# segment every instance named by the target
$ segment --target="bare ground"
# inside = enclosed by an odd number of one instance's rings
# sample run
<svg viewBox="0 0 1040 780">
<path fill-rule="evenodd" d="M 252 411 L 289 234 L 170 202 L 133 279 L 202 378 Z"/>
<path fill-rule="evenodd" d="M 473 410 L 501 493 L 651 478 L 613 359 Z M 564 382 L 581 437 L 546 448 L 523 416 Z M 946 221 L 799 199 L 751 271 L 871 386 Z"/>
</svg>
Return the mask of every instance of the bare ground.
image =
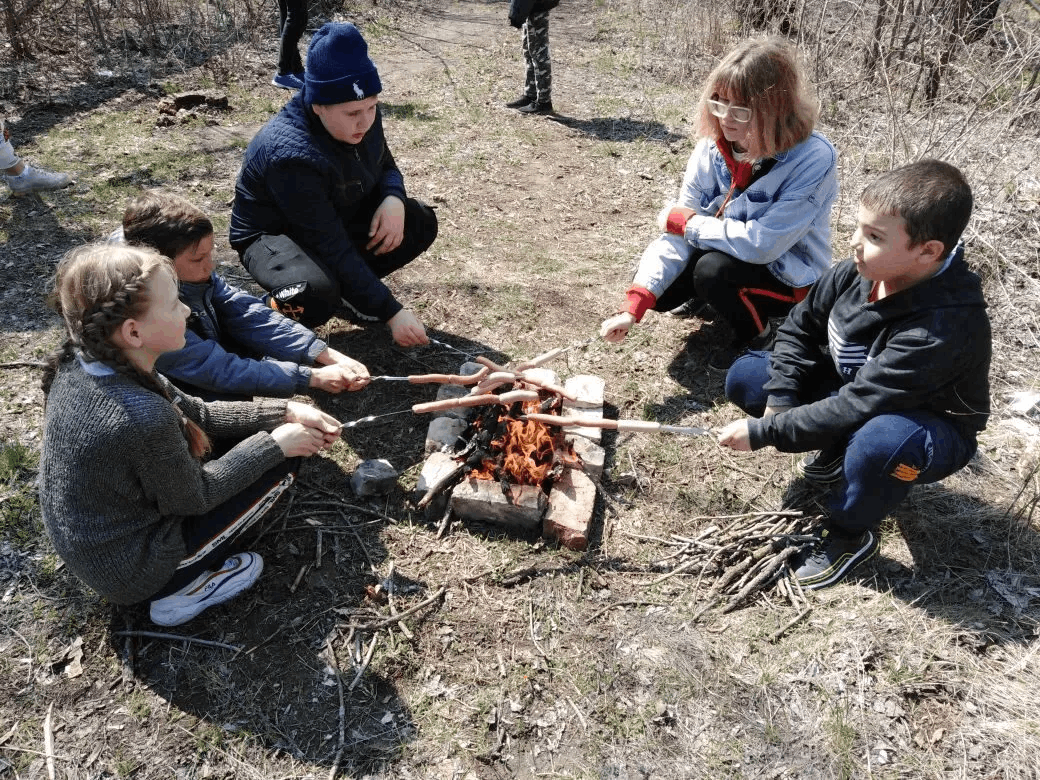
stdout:
<svg viewBox="0 0 1040 780">
<path fill-rule="evenodd" d="M 681 574 L 651 585 L 677 562 L 671 534 L 689 536 L 726 516 L 814 500 L 793 477 L 795 457 L 768 451 L 741 457 L 709 440 L 635 436 L 608 439 L 609 463 L 589 551 L 582 554 L 455 523 L 443 537 L 411 502 L 427 421 L 406 412 L 353 428 L 329 456 L 308 463 L 299 487 L 260 530 L 254 546 L 268 564 L 254 591 L 183 626 L 177 639 L 154 637 L 144 609 L 112 609 L 79 585 L 52 556 L 27 493 L 32 467 L 15 467 L 4 490 L 0 571 L 0 777 L 45 778 L 49 752 L 56 778 L 204 778 L 362 776 L 398 778 L 1036 777 L 1038 686 L 1036 483 L 1014 471 L 1029 431 L 1006 410 L 1010 392 L 1036 385 L 1036 220 L 1035 129 L 990 145 L 937 141 L 920 118 L 900 132 L 970 168 L 979 202 L 972 248 L 986 279 L 997 333 L 993 419 L 976 465 L 939 485 L 919 488 L 886 526 L 881 556 L 846 584 L 813 596 L 801 617 L 773 591 L 735 612 L 695 619 L 710 584 Z M 383 77 L 387 131 L 411 193 L 437 205 L 443 232 L 431 252 L 391 280 L 440 340 L 503 360 L 585 340 L 615 307 L 661 202 L 673 194 L 692 145 L 692 94 L 653 53 L 646 7 L 637 2 L 582 2 L 553 12 L 554 99 L 564 121 L 521 117 L 500 107 L 522 88 L 518 34 L 505 23 L 505 3 L 469 1 L 368 9 L 358 17 Z M 49 100 L 14 104 L 25 153 L 79 175 L 75 189 L 0 205 L 7 242 L 0 252 L 2 353 L 8 363 L 39 361 L 58 341 L 55 319 L 42 306 L 48 277 L 62 251 L 115 227 L 129 191 L 142 186 L 167 186 L 192 198 L 225 224 L 242 143 L 284 95 L 267 85 L 274 41 L 261 53 L 243 45 L 201 66 L 140 81 L 132 64 L 116 84 L 46 88 Z M 605 377 L 612 415 L 713 426 L 736 416 L 704 358 L 723 333 L 715 324 L 652 316 L 618 349 L 596 342 L 553 365 L 560 374 L 595 373 Z M 821 123 L 842 151 L 843 197 L 835 216 L 838 257 L 862 180 L 889 160 L 893 134 L 849 89 Z M 378 374 L 454 370 L 463 357 L 439 348 L 400 351 L 385 333 L 334 322 L 325 336 Z M 1 371 L 4 441 L 38 449 L 42 402 L 35 366 L 12 366 Z M 385 384 L 348 396 L 315 400 L 343 420 L 400 411 L 433 395 L 430 388 Z M 160 93 L 205 84 L 230 92 L 232 109 L 163 124 L 155 108 Z M 402 472 L 401 489 L 381 502 L 360 502 L 346 488 L 354 464 L 368 457 L 386 457 Z M 397 625 L 352 632 L 350 626 L 386 622 L 390 606 L 368 595 L 378 582 L 391 583 L 398 612 L 445 593 Z M 688 56 L 686 83 L 697 83 L 726 45 L 728 30 Z M 112 149 L 99 127 L 127 122 L 137 130 Z M 227 277 L 249 284 L 226 245 L 218 242 Z M 146 152 L 189 146 L 173 169 Z M 969 111 L 952 104 L 944 126 L 955 126 Z"/>
</svg>

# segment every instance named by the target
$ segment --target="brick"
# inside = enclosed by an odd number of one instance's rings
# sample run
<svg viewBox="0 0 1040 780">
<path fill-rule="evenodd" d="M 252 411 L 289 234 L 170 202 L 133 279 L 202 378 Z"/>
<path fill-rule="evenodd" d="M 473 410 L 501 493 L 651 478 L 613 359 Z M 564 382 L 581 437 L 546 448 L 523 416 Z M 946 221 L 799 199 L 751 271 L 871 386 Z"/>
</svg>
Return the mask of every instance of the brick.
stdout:
<svg viewBox="0 0 1040 780">
<path fill-rule="evenodd" d="M 591 375 L 576 375 L 568 378 L 564 386 L 569 393 L 576 396 L 577 400 L 563 399 L 561 415 L 590 419 L 603 419 L 604 381 L 599 377 Z M 572 426 L 564 428 L 565 434 L 583 437 L 595 443 L 602 441 L 602 429 L 589 427 Z"/>
<path fill-rule="evenodd" d="M 551 369 L 543 367 L 534 367 L 521 372 L 522 376 L 538 382 L 555 385 L 559 385 L 559 378 L 555 371 Z"/>
<path fill-rule="evenodd" d="M 575 375 L 568 378 L 564 386 L 567 391 L 577 398 L 573 401 L 566 399 L 564 404 L 565 408 L 597 408 L 602 409 L 604 402 L 605 381 L 601 377 L 593 375 Z"/>
<path fill-rule="evenodd" d="M 453 447 L 456 443 L 459 435 L 463 433 L 468 426 L 467 422 L 454 417 L 437 417 L 429 425 L 424 449 L 427 454 L 439 451 L 446 446 Z"/>
<path fill-rule="evenodd" d="M 457 516 L 464 520 L 492 523 L 521 531 L 530 531 L 539 527 L 548 503 L 547 495 L 538 486 L 522 485 L 511 485 L 509 498 L 505 496 L 499 483 L 491 480 L 481 480 L 469 477 L 457 486 L 452 493 L 451 506 Z"/>
<path fill-rule="evenodd" d="M 543 536 L 556 540 L 563 546 L 573 550 L 581 551 L 586 549 L 596 500 L 596 487 L 591 478 L 579 469 L 567 468 L 554 483 L 549 496 L 549 505 L 543 521 Z"/>
<path fill-rule="evenodd" d="M 596 482 L 600 482 L 604 468 L 605 460 L 605 451 L 603 447 L 587 438 L 579 435 L 569 435 L 565 437 L 565 441 L 572 446 L 575 453 L 581 459 L 584 471 Z"/>
<path fill-rule="evenodd" d="M 424 463 L 416 487 L 416 497 L 421 498 L 425 495 L 431 485 L 444 475 L 451 471 L 457 466 L 457 462 L 449 453 L 439 452 L 431 453 Z"/>
<path fill-rule="evenodd" d="M 395 487 L 398 474 L 390 462 L 384 459 L 372 459 L 361 462 L 349 480 L 353 493 L 359 497 L 367 497 L 387 494 Z"/>
</svg>

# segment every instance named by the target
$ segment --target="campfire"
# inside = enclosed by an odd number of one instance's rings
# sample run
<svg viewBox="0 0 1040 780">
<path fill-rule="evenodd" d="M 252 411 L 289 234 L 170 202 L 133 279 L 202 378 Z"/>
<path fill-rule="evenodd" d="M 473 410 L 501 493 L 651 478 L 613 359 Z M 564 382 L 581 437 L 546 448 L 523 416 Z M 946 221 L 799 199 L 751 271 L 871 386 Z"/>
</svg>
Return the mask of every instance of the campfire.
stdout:
<svg viewBox="0 0 1040 780">
<path fill-rule="evenodd" d="M 437 375 L 435 380 L 443 385 L 436 401 L 413 406 L 415 412 L 441 415 L 432 421 L 426 447 L 431 453 L 419 480 L 417 506 L 443 512 L 442 528 L 453 514 L 462 520 L 484 522 L 527 533 L 541 526 L 544 534 L 578 550 L 585 548 L 595 497 L 594 478 L 602 472 L 603 452 L 597 445 L 601 429 L 584 427 L 577 432 L 567 425 L 582 417 L 602 416 L 602 381 L 595 377 L 573 377 L 562 387 L 553 371 L 538 366 L 538 358 L 511 370 L 480 357 L 478 364 L 465 364 L 459 375 Z"/>
</svg>

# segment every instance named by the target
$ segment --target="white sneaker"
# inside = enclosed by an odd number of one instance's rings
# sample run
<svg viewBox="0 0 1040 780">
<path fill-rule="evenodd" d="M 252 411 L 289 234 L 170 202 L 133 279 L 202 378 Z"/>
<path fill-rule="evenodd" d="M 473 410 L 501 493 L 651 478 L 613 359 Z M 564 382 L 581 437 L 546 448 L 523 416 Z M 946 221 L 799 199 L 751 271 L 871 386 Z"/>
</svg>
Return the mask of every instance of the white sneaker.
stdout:
<svg viewBox="0 0 1040 780">
<path fill-rule="evenodd" d="M 5 175 L 4 177 L 14 196 L 19 197 L 36 192 L 63 188 L 73 183 L 72 178 L 66 174 L 48 171 L 40 168 L 34 168 L 25 162 L 23 172 L 17 176 Z"/>
<path fill-rule="evenodd" d="M 230 556 L 219 570 L 203 573 L 192 582 L 180 590 L 168 596 L 152 601 L 150 607 L 150 617 L 154 623 L 164 626 L 175 626 L 187 622 L 209 607 L 225 602 L 252 586 L 259 577 L 263 569 L 263 559 L 255 553 L 247 552 Z"/>
</svg>

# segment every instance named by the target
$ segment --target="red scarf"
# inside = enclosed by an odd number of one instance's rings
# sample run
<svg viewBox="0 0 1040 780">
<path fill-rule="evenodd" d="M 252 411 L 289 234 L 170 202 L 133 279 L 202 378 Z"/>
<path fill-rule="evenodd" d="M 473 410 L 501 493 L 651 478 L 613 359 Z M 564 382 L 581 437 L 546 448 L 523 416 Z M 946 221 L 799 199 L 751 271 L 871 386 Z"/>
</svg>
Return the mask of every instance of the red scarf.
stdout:
<svg viewBox="0 0 1040 780">
<path fill-rule="evenodd" d="M 746 161 L 736 162 L 731 145 L 725 137 L 719 137 L 716 142 L 717 147 L 722 155 L 731 174 L 731 185 L 727 195 L 715 216 L 719 218 L 737 190 L 744 190 L 750 182 L 752 171 L 752 164 Z"/>
</svg>

